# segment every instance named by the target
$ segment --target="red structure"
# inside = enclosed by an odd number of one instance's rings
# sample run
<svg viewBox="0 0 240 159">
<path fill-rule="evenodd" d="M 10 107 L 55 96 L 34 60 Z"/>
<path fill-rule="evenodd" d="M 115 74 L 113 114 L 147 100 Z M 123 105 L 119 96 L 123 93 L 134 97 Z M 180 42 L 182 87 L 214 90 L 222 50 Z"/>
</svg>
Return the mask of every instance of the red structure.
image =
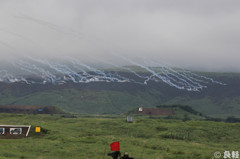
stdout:
<svg viewBox="0 0 240 159">
<path fill-rule="evenodd" d="M 136 112 L 136 114 L 147 115 L 158 116 L 162 116 L 166 115 L 167 116 L 174 115 L 174 110 L 171 108 L 139 108 Z"/>
</svg>

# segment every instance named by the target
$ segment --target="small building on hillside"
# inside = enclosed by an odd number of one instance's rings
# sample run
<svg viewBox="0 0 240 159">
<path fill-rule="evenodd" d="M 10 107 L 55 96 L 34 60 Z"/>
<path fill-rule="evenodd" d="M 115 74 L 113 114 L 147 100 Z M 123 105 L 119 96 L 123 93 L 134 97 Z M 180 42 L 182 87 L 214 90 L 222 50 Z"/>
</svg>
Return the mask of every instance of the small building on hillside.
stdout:
<svg viewBox="0 0 240 159">
<path fill-rule="evenodd" d="M 27 137 L 30 131 L 31 126 L 29 125 L 0 125 L 0 139 L 11 139 L 22 138 Z"/>
<path fill-rule="evenodd" d="M 136 112 L 135 113 L 135 114 L 144 115 L 160 116 L 169 116 L 174 115 L 174 109 L 170 108 L 145 108 L 139 107 L 141 108 L 138 108 Z"/>
</svg>

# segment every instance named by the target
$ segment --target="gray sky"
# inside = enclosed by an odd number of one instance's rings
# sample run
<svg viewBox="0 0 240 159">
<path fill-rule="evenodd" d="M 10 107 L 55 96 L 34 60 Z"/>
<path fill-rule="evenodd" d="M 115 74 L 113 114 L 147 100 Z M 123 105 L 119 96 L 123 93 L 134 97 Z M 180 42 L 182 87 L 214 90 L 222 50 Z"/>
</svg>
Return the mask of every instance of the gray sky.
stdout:
<svg viewBox="0 0 240 159">
<path fill-rule="evenodd" d="M 118 54 L 122 56 L 126 56 L 132 59 L 139 58 L 145 58 L 156 59 L 160 61 L 164 61 L 189 68 L 213 71 L 240 71 L 240 0 L 0 0 L 0 54 L 2 60 L 10 60 L 24 56 L 37 56 L 51 58 L 67 56 L 77 57 L 85 60 L 92 56 L 95 57 L 113 61 L 119 61 L 119 58 L 111 54 Z"/>
</svg>

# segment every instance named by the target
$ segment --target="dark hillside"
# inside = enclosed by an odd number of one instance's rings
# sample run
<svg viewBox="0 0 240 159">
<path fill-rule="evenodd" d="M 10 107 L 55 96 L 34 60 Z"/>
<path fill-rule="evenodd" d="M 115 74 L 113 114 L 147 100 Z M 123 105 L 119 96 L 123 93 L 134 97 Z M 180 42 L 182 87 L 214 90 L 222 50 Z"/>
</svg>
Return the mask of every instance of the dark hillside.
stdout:
<svg viewBox="0 0 240 159">
<path fill-rule="evenodd" d="M 228 85 L 207 84 L 207 87 L 200 92 L 190 92 L 183 90 L 179 90 L 169 86 L 162 82 L 149 82 L 148 85 L 129 83 L 99 82 L 75 84 L 70 82 L 60 85 L 45 84 L 47 85 L 35 84 L 29 85 L 22 83 L 0 83 L 0 105 L 41 105 L 45 106 L 52 105 L 57 106 L 65 110 L 73 112 L 98 114 L 102 114 L 106 113 L 117 114 L 123 113 L 129 110 L 129 109 L 141 106 L 146 107 L 151 107 L 163 104 L 174 104 L 191 105 L 194 109 L 207 115 L 219 117 L 239 116 L 240 112 L 240 78 L 239 74 L 225 73 L 226 74 L 216 73 L 208 73 L 207 75 L 214 78 L 214 79 L 225 83 Z M 121 72 L 120 74 L 131 77 L 133 73 Z"/>
</svg>

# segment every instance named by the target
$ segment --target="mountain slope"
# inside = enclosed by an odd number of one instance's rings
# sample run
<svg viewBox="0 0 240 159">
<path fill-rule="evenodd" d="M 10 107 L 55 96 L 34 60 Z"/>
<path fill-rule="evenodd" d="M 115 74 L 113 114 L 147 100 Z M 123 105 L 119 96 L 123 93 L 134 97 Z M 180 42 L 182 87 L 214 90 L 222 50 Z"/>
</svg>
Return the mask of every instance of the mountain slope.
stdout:
<svg viewBox="0 0 240 159">
<path fill-rule="evenodd" d="M 57 106 L 65 110 L 72 112 L 84 113 L 101 114 L 107 113 L 116 114 L 124 113 L 125 112 L 132 108 L 142 106 L 147 107 L 156 106 L 162 104 L 180 104 L 189 105 L 198 111 L 204 114 L 217 117 L 239 116 L 240 112 L 240 74 L 226 73 L 200 73 L 225 83 L 228 85 L 207 84 L 208 88 L 204 89 L 200 92 L 190 92 L 176 89 L 162 82 L 149 82 L 148 85 L 143 85 L 131 83 L 104 82 L 82 83 L 76 84 L 71 82 L 61 85 L 56 85 L 48 84 L 44 85 L 38 84 L 29 85 L 22 83 L 0 83 L 0 105 L 8 104 L 9 105 L 44 105 L 48 106 L 50 105 Z"/>
</svg>

